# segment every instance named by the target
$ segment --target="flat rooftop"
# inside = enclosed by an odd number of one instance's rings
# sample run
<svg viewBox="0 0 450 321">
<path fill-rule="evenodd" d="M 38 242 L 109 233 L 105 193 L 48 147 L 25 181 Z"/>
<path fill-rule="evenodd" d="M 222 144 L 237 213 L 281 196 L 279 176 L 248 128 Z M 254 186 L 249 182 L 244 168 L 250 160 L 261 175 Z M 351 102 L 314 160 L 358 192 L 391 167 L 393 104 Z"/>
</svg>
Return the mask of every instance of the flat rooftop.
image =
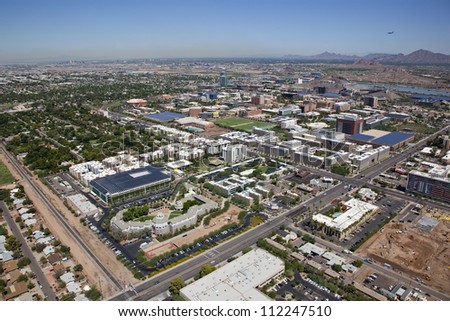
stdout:
<svg viewBox="0 0 450 321">
<path fill-rule="evenodd" d="M 161 122 L 168 122 L 178 119 L 186 117 L 185 115 L 179 113 L 169 112 L 160 112 L 162 113 L 150 114 L 146 114 L 145 117 Z"/>
<path fill-rule="evenodd" d="M 335 229 L 342 232 L 348 228 L 353 224 L 357 222 L 367 213 L 378 209 L 378 207 L 369 203 L 367 203 L 357 199 L 351 199 L 343 204 L 349 208 L 349 209 L 342 213 L 338 216 L 333 218 L 322 214 L 317 214 L 313 216 L 313 220 Z"/>
<path fill-rule="evenodd" d="M 255 288 L 264 283 L 280 273 L 284 272 L 284 262 L 280 259 L 262 249 L 255 249 L 198 280 L 181 289 L 182 296 L 192 301 L 267 301 L 271 299 Z"/>
<path fill-rule="evenodd" d="M 320 256 L 324 254 L 326 251 L 327 250 L 323 248 L 314 244 L 307 242 L 302 246 L 298 249 L 303 253 L 306 254 L 310 254 L 312 253 Z"/>
<path fill-rule="evenodd" d="M 373 130 L 364 131 L 363 133 L 350 136 L 350 140 L 351 139 L 364 142 L 373 143 L 379 145 L 383 145 L 392 146 L 407 140 L 415 136 L 411 134 L 400 132 L 389 132 L 377 130 Z"/>
<path fill-rule="evenodd" d="M 146 167 L 135 169 L 105 177 L 96 179 L 91 182 L 91 186 L 95 188 L 105 195 L 109 193 L 111 195 L 130 190 L 137 189 L 144 186 L 158 183 L 159 182 L 172 179 L 170 173 L 161 167 L 147 166 Z"/>
</svg>

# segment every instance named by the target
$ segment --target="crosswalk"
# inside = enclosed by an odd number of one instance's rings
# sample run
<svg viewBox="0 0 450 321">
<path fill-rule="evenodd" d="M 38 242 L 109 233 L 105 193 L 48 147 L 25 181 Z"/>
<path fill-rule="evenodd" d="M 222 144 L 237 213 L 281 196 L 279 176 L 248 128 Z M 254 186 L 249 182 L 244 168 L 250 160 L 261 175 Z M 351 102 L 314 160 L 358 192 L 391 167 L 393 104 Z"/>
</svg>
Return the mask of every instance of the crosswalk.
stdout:
<svg viewBox="0 0 450 321">
<path fill-rule="evenodd" d="M 209 251 L 203 255 L 205 256 L 205 257 L 209 259 L 213 258 L 217 255 L 221 253 L 220 252 L 214 249 L 214 250 Z"/>
</svg>

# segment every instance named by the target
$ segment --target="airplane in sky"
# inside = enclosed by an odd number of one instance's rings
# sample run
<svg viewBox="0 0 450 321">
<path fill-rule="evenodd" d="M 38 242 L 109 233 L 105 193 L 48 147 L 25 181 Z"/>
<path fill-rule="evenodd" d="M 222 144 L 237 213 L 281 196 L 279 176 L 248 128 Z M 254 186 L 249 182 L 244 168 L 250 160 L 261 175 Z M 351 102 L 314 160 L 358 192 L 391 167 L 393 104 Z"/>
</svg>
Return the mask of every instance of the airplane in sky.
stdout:
<svg viewBox="0 0 450 321">
<path fill-rule="evenodd" d="M 389 31 L 388 34 L 394 34 L 394 31 Z"/>
</svg>

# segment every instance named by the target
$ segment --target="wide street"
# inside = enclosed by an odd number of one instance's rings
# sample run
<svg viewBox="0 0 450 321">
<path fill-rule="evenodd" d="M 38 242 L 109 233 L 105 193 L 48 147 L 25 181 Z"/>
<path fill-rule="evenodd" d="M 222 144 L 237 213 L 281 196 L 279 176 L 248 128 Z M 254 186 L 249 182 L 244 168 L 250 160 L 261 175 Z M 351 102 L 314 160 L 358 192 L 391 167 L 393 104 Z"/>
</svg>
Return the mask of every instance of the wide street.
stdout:
<svg viewBox="0 0 450 321">
<path fill-rule="evenodd" d="M 420 288 L 423 292 L 427 292 L 432 295 L 442 300 L 450 300 L 450 297 L 418 282 L 414 279 L 406 275 L 387 268 L 380 264 L 372 261 L 364 264 L 370 264 L 370 268 L 379 273 L 387 276 L 402 283 L 407 286 L 412 287 Z M 336 252 L 343 257 L 348 259 L 349 263 L 358 260 L 362 261 L 365 259 L 351 252 L 349 253 L 344 253 L 342 252 L 344 248 L 340 246 L 335 243 L 325 240 L 315 236 L 308 232 L 295 226 L 293 223 L 288 226 L 292 229 L 315 238 L 315 243 L 321 245 Z"/>
<path fill-rule="evenodd" d="M 211 250 L 218 254 L 212 259 L 207 252 L 140 283 L 134 287 L 126 290 L 110 299 L 111 300 L 148 300 L 167 290 L 172 279 L 179 277 L 186 280 L 195 276 L 203 265 L 214 260 L 214 264 L 221 262 L 238 253 L 247 247 L 254 244 L 257 240 L 266 236 L 273 230 L 286 223 L 286 218 L 291 217 L 304 212 L 307 207 L 312 208 L 322 208 L 331 201 L 339 197 L 347 191 L 343 182 L 350 182 L 356 188 L 361 187 L 372 179 L 389 168 L 402 161 L 422 148 L 426 145 L 428 140 L 447 130 L 450 126 L 446 126 L 434 134 L 420 141 L 405 151 L 396 154 L 387 160 L 372 167 L 362 172 L 356 177 L 350 178 L 338 177 L 342 182 L 328 190 L 307 201 L 300 204 L 288 211 L 247 232 L 237 236 L 230 240 L 217 246 Z M 403 276 L 389 269 L 388 273 L 399 279 Z M 334 245 L 337 251 L 341 252 L 344 248 Z M 429 293 L 435 293 L 442 296 L 439 292 L 434 291 Z M 408 277 L 404 280 L 411 281 Z M 324 175 L 323 170 L 320 175 Z M 355 259 L 359 257 L 354 256 Z"/>
</svg>

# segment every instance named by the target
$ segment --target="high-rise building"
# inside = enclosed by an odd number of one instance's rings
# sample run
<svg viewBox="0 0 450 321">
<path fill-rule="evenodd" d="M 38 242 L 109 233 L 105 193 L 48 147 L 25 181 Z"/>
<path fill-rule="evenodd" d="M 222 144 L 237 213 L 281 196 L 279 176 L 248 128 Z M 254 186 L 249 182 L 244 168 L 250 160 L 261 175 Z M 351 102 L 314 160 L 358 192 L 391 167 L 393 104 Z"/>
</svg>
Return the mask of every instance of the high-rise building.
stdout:
<svg viewBox="0 0 450 321">
<path fill-rule="evenodd" d="M 247 146 L 242 144 L 239 144 L 235 145 L 230 145 L 223 149 L 223 155 L 224 161 L 228 164 L 233 164 L 239 162 L 243 160 L 247 157 Z"/>
<path fill-rule="evenodd" d="M 365 97 L 364 98 L 364 105 L 369 106 L 375 108 L 379 107 L 378 106 L 378 97 L 372 96 L 367 96 Z"/>
<path fill-rule="evenodd" d="M 226 76 L 225 72 L 222 72 L 220 76 L 220 86 L 225 87 L 227 87 L 229 84 L 227 76 Z"/>
<path fill-rule="evenodd" d="M 446 136 L 443 136 L 443 148 L 445 151 L 449 151 L 450 149 L 450 138 L 447 134 Z"/>
<path fill-rule="evenodd" d="M 336 131 L 351 135 L 358 134 L 362 132 L 364 121 L 365 120 L 358 115 L 352 114 L 346 114 L 344 115 L 339 115 L 336 120 Z"/>
<path fill-rule="evenodd" d="M 445 168 L 437 167 L 431 170 L 427 173 L 414 170 L 410 171 L 408 177 L 406 189 L 409 191 L 418 193 L 423 194 L 432 198 L 438 199 L 446 202 L 450 202 L 450 180 L 447 175 L 450 173 L 450 165 Z"/>
</svg>

